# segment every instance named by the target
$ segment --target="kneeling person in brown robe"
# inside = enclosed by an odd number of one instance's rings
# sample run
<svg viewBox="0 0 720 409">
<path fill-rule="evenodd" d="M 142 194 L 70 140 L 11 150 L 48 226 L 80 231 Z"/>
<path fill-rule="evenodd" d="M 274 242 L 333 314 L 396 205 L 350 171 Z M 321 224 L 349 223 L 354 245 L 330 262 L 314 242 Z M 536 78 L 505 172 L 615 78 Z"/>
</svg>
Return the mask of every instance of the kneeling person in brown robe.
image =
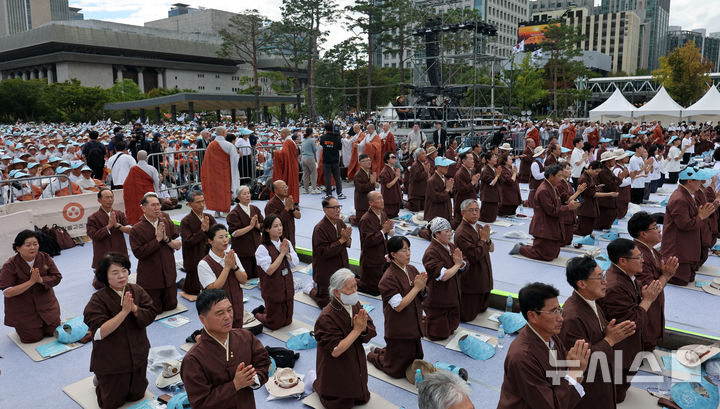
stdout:
<svg viewBox="0 0 720 409">
<path fill-rule="evenodd" d="M 388 218 L 384 210 L 384 198 L 380 192 L 374 191 L 368 194 L 368 200 L 370 208 L 363 216 L 360 220 L 359 226 L 361 250 L 360 263 L 360 277 L 358 284 L 360 291 L 373 295 L 379 295 L 378 285 L 383 275 L 383 265 L 385 262 L 385 258 L 388 236 L 394 234 L 394 222 Z"/>
<path fill-rule="evenodd" d="M 203 290 L 198 296 L 196 303 L 199 318 L 204 327 L 197 342 L 182 360 L 181 374 L 191 406 L 195 409 L 235 409 L 240 408 L 255 409 L 254 391 L 267 382 L 270 358 L 262 344 L 249 330 L 232 328 L 233 316 L 233 308 L 224 291 L 216 289 Z"/>
<path fill-rule="evenodd" d="M 323 199 L 322 204 L 325 215 L 313 230 L 312 241 L 312 249 L 313 287 L 306 291 L 320 308 L 324 308 L 328 303 L 331 297 L 328 291 L 328 284 L 332 274 L 341 268 L 349 268 L 347 249 L 351 246 L 351 238 L 352 228 L 346 226 L 340 217 L 342 207 L 335 197 Z"/>
<path fill-rule="evenodd" d="M 90 369 L 97 378 L 96 394 L 99 408 L 119 408 L 127 401 L 136 401 L 144 396 L 148 383 L 146 376 L 148 354 L 150 345 L 145 328 L 154 321 L 156 314 L 152 300 L 143 288 L 138 285 L 128 283 L 130 262 L 127 256 L 119 253 L 108 253 L 100 262 L 95 272 L 97 280 L 106 286 L 94 293 L 83 312 L 84 320 L 90 331 L 94 333 Z"/>
<path fill-rule="evenodd" d="M 341 268 L 329 278 L 330 303 L 325 307 L 315 323 L 314 332 L 318 345 L 316 360 L 317 378 L 312 386 L 318 394 L 324 407 L 330 409 L 344 409 L 367 403 L 369 399 L 367 363 L 363 344 L 368 342 L 377 334 L 372 320 L 359 301 L 355 276 L 348 268 Z"/>
</svg>

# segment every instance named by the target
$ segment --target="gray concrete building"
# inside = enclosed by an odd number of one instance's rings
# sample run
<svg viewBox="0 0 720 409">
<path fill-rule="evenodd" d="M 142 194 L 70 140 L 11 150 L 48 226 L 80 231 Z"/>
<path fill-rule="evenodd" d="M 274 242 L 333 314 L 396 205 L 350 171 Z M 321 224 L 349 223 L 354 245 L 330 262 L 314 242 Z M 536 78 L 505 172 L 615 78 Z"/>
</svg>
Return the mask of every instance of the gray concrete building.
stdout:
<svg viewBox="0 0 720 409">
<path fill-rule="evenodd" d="M 253 75 L 250 65 L 240 61 L 220 57 L 216 54 L 222 41 L 218 35 L 181 32 L 92 20 L 74 21 L 52 22 L 30 31 L 22 32 L 0 38 L 0 78 L 47 79 L 48 83 L 61 82 L 75 78 L 84 85 L 110 88 L 117 80 L 132 79 L 145 92 L 155 88 L 167 88 L 190 89 L 202 92 L 233 94 L 240 90 L 241 77 Z M 280 59 L 271 57 L 260 60 L 260 69 L 287 72 Z M 270 81 L 261 77 L 262 95 L 274 94 Z"/>
<path fill-rule="evenodd" d="M 706 29 L 683 30 L 679 27 L 673 26 L 676 30 L 669 31 L 667 38 L 667 49 L 669 54 L 678 47 L 682 47 L 688 42 L 693 41 L 702 56 L 714 64 L 715 71 L 720 69 L 720 36 L 706 35 L 707 31 Z"/>
<path fill-rule="evenodd" d="M 173 13 L 174 9 L 169 10 L 169 17 L 144 23 L 144 27 L 161 29 L 184 33 L 218 34 L 219 31 L 228 27 L 230 20 L 237 13 L 233 13 L 215 9 L 188 9 L 185 9 L 194 11 L 179 13 L 181 12 Z M 178 7 L 177 3 L 174 7 Z M 174 15 L 170 16 L 171 12 Z"/>
<path fill-rule="evenodd" d="M 70 20 L 70 12 L 68 0 L 0 0 L 0 36 L 2 36 L 30 30 L 51 21 Z"/>
</svg>

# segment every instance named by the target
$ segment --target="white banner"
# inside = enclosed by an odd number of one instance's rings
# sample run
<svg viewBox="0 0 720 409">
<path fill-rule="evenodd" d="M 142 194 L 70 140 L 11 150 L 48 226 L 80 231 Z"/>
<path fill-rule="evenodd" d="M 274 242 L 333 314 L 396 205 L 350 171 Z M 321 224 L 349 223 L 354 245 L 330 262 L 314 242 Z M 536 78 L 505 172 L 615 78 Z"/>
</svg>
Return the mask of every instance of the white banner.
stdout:
<svg viewBox="0 0 720 409">
<path fill-rule="evenodd" d="M 86 219 L 100 207 L 97 197 L 97 193 L 93 192 L 79 195 L 72 195 L 53 198 L 12 203 L 2 206 L 2 214 L 12 215 L 19 212 L 31 211 L 33 224 L 38 227 L 57 225 L 65 228 L 71 237 L 86 236 Z M 113 208 L 124 210 L 123 190 L 114 190 L 115 200 Z"/>
<path fill-rule="evenodd" d="M 0 231 L 0 263 L 3 263 L 15 254 L 12 248 L 12 245 L 17 234 L 22 231 L 28 229 L 34 231 L 34 227 L 32 217 L 32 211 L 26 210 L 8 215 L 0 216 L 0 225 L 2 228 Z"/>
</svg>

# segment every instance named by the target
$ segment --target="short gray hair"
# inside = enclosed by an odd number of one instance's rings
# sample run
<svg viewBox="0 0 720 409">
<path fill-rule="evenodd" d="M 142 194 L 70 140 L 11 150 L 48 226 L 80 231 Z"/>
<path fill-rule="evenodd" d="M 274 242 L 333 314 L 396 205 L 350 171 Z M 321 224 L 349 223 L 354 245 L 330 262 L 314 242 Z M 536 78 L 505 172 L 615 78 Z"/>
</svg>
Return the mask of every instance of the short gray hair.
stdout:
<svg viewBox="0 0 720 409">
<path fill-rule="evenodd" d="M 420 154 L 425 152 L 426 151 L 422 148 L 417 148 L 413 153 L 413 158 L 416 159 Z"/>
<path fill-rule="evenodd" d="M 477 204 L 477 199 L 470 198 L 465 200 L 461 203 L 460 210 L 464 212 L 470 205 L 474 203 Z"/>
<path fill-rule="evenodd" d="M 219 126 L 215 128 L 214 127 L 214 132 L 217 136 L 218 135 L 225 137 L 227 134 L 227 129 L 223 126 Z"/>
<path fill-rule="evenodd" d="M 188 192 L 187 197 L 188 204 L 194 202 L 195 197 L 198 196 L 204 196 L 202 190 L 196 189 L 192 189 Z"/>
<path fill-rule="evenodd" d="M 353 272 L 347 268 L 339 268 L 330 278 L 328 287 L 328 291 L 331 296 L 334 296 L 334 289 L 340 291 L 344 286 L 347 280 L 356 278 Z"/>
<path fill-rule="evenodd" d="M 443 370 L 437 370 L 435 373 L 427 374 L 418 387 L 418 405 L 419 409 L 446 409 L 461 402 L 464 396 L 467 396 L 469 400 L 472 393 L 471 388 L 459 377 L 453 373 Z"/>
<path fill-rule="evenodd" d="M 237 188 L 235 193 L 236 195 L 236 197 L 240 195 L 241 194 L 243 190 L 250 190 L 248 186 L 246 185 L 242 185 L 238 188 Z"/>
</svg>

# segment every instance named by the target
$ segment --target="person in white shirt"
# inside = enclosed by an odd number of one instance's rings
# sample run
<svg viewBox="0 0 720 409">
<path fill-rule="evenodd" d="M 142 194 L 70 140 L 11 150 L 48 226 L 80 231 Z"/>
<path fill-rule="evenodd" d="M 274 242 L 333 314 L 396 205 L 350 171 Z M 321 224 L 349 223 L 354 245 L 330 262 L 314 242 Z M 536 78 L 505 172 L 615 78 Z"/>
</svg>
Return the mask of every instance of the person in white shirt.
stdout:
<svg viewBox="0 0 720 409">
<path fill-rule="evenodd" d="M 588 156 L 588 151 L 583 150 L 584 143 L 582 138 L 578 137 L 573 140 L 574 148 L 571 154 L 570 162 L 571 170 L 571 176 L 573 183 L 574 188 L 577 189 L 578 180 L 582 174 L 582 170 L 584 169 L 587 164 Z"/>
<path fill-rule="evenodd" d="M 635 143 L 631 148 L 635 153 L 630 159 L 628 166 L 628 170 L 632 179 L 631 186 L 631 203 L 642 204 L 644 199 L 645 182 L 647 177 L 650 172 L 651 163 L 643 158 L 647 157 L 647 152 L 641 143 Z"/>
<path fill-rule="evenodd" d="M 352 154 L 352 148 L 353 142 L 357 141 L 358 135 L 351 135 L 347 132 L 342 134 L 341 140 L 342 146 L 341 155 L 343 166 L 345 168 L 349 167 L 350 162 Z"/>
<path fill-rule="evenodd" d="M 670 145 L 666 161 L 666 170 L 668 174 L 668 183 L 673 184 L 677 183 L 680 170 L 681 170 L 681 160 L 683 156 L 683 152 L 682 152 L 679 147 L 682 141 L 675 135 L 670 138 L 668 142 Z"/>
<path fill-rule="evenodd" d="M 681 147 L 683 154 L 682 164 L 688 164 L 690 159 L 695 152 L 694 147 L 696 141 L 695 138 L 691 132 L 686 132 L 683 137 Z"/>
<path fill-rule="evenodd" d="M 661 149 L 657 149 L 661 146 L 659 145 L 652 145 L 648 151 L 648 158 L 652 158 L 652 161 L 649 178 L 649 189 L 646 190 L 645 195 L 645 200 L 649 200 L 649 194 L 656 192 L 661 183 L 663 163 L 664 162 Z"/>
<path fill-rule="evenodd" d="M 420 129 L 419 125 L 416 122 L 413 126 L 412 131 L 408 133 L 407 139 L 408 143 L 408 151 L 411 152 L 418 148 L 423 147 L 426 141 L 426 137 L 424 133 Z"/>
<path fill-rule="evenodd" d="M 111 185 L 113 189 L 121 189 L 124 182 L 129 172 L 131 167 L 136 165 L 135 159 L 129 154 L 128 154 L 126 145 L 124 141 L 118 141 L 115 146 L 116 151 L 117 153 L 109 158 L 106 163 L 107 166 L 112 179 Z"/>
</svg>

